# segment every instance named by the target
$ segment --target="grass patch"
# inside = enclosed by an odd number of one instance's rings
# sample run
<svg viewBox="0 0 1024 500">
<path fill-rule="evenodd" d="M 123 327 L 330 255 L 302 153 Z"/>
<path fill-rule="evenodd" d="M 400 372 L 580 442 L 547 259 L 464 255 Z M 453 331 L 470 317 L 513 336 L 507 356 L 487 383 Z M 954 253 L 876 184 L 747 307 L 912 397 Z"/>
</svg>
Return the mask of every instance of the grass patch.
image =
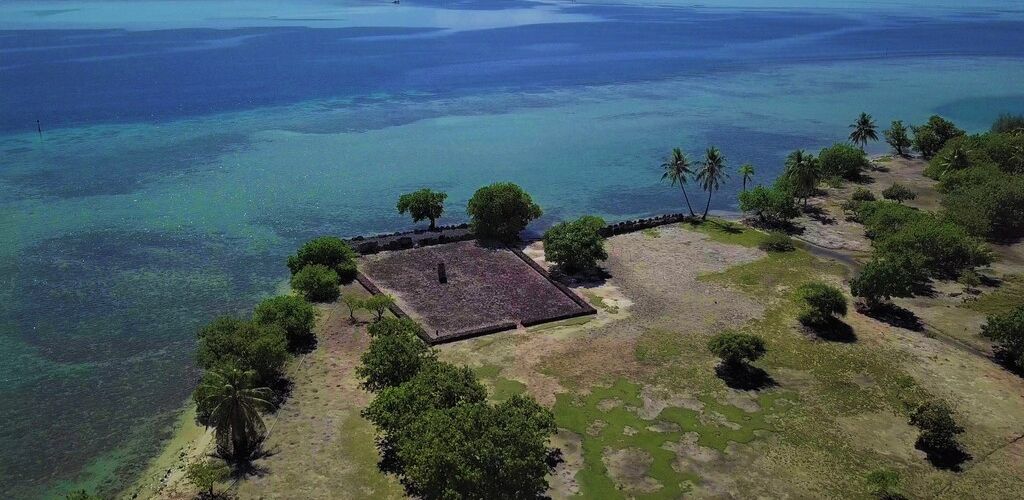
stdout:
<svg viewBox="0 0 1024 500">
<path fill-rule="evenodd" d="M 643 404 L 640 398 L 640 385 L 620 378 L 611 387 L 594 387 L 587 396 L 559 394 L 553 409 L 558 425 L 581 436 L 584 465 L 576 476 L 582 496 L 590 498 L 627 498 L 625 494 L 611 477 L 603 459 L 605 451 L 632 449 L 644 452 L 652 459 L 646 475 L 658 482 L 661 487 L 651 492 L 630 492 L 632 498 L 678 498 L 701 481 L 695 473 L 677 471 L 671 466 L 676 457 L 675 453 L 662 447 L 666 444 L 681 441 L 687 432 L 696 432 L 698 436 L 697 444 L 723 452 L 729 442 L 748 443 L 756 438 L 756 431 L 772 429 L 767 417 L 776 411 L 776 403 L 782 396 L 781 392 L 760 397 L 761 411 L 749 413 L 735 407 L 717 402 L 709 398 L 703 400 L 706 405 L 705 414 L 686 408 L 666 408 L 653 420 L 644 420 L 635 413 Z M 659 427 L 670 431 L 659 432 L 650 428 L 660 423 L 669 425 Z M 712 411 L 717 418 L 707 418 Z"/>
<path fill-rule="evenodd" d="M 584 291 L 583 294 L 591 304 L 598 308 L 602 309 L 611 314 L 615 314 L 619 312 L 619 308 L 615 306 L 609 304 L 600 296 L 592 292 Z"/>
<path fill-rule="evenodd" d="M 655 228 L 648 228 L 641 231 L 641 232 L 645 237 L 649 239 L 653 239 L 660 238 L 661 234 L 659 230 Z"/>
<path fill-rule="evenodd" d="M 680 334 L 666 329 L 653 328 L 646 331 L 640 336 L 634 350 L 634 356 L 640 363 L 651 365 L 659 365 L 670 362 L 680 356 L 683 351 Z"/>
<path fill-rule="evenodd" d="M 751 229 L 740 224 L 722 219 L 710 218 L 703 222 L 684 222 L 680 224 L 684 228 L 708 235 L 712 241 L 727 244 L 732 244 L 747 247 L 757 247 L 763 240 L 766 236 L 764 233 Z"/>
<path fill-rule="evenodd" d="M 964 303 L 962 307 L 985 314 L 1000 314 L 1008 312 L 1024 304 L 1024 275 L 1015 274 L 1006 276 L 1002 284 L 996 289 Z"/>
<path fill-rule="evenodd" d="M 591 321 L 594 317 L 593 315 L 588 315 L 569 319 L 541 324 L 529 327 L 529 331 L 544 331 L 564 327 L 583 325 Z"/>
<path fill-rule="evenodd" d="M 516 380 L 508 379 L 500 376 L 501 367 L 494 364 L 484 364 L 473 369 L 477 376 L 486 384 L 490 386 L 490 399 L 497 402 L 501 402 L 506 400 L 512 396 L 525 393 L 527 388 L 525 384 Z"/>
</svg>

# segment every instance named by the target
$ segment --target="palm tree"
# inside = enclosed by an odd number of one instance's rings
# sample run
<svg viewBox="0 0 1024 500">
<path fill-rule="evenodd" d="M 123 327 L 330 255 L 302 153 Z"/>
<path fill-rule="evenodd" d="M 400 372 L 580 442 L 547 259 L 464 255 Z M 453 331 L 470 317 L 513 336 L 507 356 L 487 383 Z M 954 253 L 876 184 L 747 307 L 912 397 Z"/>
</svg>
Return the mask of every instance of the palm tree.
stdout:
<svg viewBox="0 0 1024 500">
<path fill-rule="evenodd" d="M 791 183 L 794 189 L 794 193 L 797 198 L 802 198 L 804 207 L 806 207 L 808 198 L 812 195 L 820 179 L 820 174 L 817 162 L 813 155 L 809 154 L 803 150 L 796 150 L 787 157 L 785 175 Z"/>
<path fill-rule="evenodd" d="M 662 180 L 669 180 L 672 186 L 678 184 L 681 189 L 691 216 L 696 216 L 689 201 L 685 188 L 688 178 L 692 173 L 689 162 L 685 155 L 680 148 L 673 148 L 670 157 L 661 165 L 664 170 Z"/>
<path fill-rule="evenodd" d="M 705 157 L 702 163 L 699 171 L 694 178 L 708 194 L 708 198 L 705 210 L 702 216 L 702 220 L 706 220 L 713 192 L 718 190 L 721 182 L 728 178 L 728 174 L 725 170 L 726 166 L 726 160 L 718 148 L 712 146 L 706 150 Z"/>
<path fill-rule="evenodd" d="M 208 370 L 197 390 L 199 404 L 211 409 L 208 425 L 215 427 L 217 451 L 222 457 L 242 461 L 251 459 L 266 434 L 266 428 L 259 412 L 270 407 L 271 390 L 265 387 L 254 388 L 255 371 L 244 371 L 234 368 Z"/>
<path fill-rule="evenodd" d="M 876 127 L 872 117 L 866 113 L 862 112 L 860 116 L 854 124 L 850 126 L 853 130 L 850 134 L 850 140 L 855 144 L 859 144 L 862 152 L 869 140 L 877 141 L 878 137 Z"/>
<path fill-rule="evenodd" d="M 955 145 L 945 157 L 941 159 L 939 163 L 943 168 L 943 174 L 944 174 L 950 171 L 956 171 L 965 169 L 970 166 L 969 151 L 965 149 L 962 145 Z"/>
<path fill-rule="evenodd" d="M 753 165 L 749 164 L 745 164 L 740 166 L 738 172 L 742 177 L 742 183 L 743 185 L 742 190 L 745 191 L 746 189 L 747 182 L 751 180 L 755 173 Z"/>
</svg>

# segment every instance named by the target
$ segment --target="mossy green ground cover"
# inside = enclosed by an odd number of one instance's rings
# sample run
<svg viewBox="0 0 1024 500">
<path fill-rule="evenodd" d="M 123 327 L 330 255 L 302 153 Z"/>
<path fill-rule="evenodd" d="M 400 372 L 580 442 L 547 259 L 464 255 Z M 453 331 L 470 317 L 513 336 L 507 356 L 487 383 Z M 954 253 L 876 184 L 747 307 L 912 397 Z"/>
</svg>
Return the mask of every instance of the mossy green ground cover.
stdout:
<svg viewBox="0 0 1024 500">
<path fill-rule="evenodd" d="M 489 393 L 490 397 L 493 401 L 499 402 L 507 400 L 511 396 L 524 393 L 526 390 L 526 385 L 519 381 L 506 378 L 499 375 L 501 367 L 491 364 L 485 364 L 475 368 L 474 371 L 483 383 L 490 387 Z"/>
<path fill-rule="evenodd" d="M 985 314 L 1000 314 L 1008 312 L 1017 307 L 1024 305 L 1024 275 L 1016 274 L 1006 276 L 998 288 L 982 295 L 975 300 L 965 302 L 963 307 Z"/>
</svg>

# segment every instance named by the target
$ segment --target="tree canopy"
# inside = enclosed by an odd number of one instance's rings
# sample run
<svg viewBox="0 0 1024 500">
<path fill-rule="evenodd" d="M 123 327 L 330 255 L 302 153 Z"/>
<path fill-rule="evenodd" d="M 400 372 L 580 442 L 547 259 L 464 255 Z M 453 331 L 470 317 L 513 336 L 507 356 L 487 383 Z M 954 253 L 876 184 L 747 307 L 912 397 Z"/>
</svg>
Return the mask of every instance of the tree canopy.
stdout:
<svg viewBox="0 0 1024 500">
<path fill-rule="evenodd" d="M 305 265 L 301 270 L 292 276 L 291 281 L 292 288 L 301 294 L 305 299 L 315 302 L 330 302 L 336 300 L 340 295 L 338 274 L 330 267 L 318 264 Z"/>
<path fill-rule="evenodd" d="M 908 132 L 907 128 L 900 119 L 892 122 L 890 128 L 884 131 L 884 136 L 886 141 L 899 156 L 906 156 L 913 144 Z"/>
<path fill-rule="evenodd" d="M 417 335 L 418 325 L 414 327 L 404 320 L 385 319 L 371 327 L 371 339 L 368 349 L 361 355 L 361 363 L 356 369 L 357 376 L 362 380 L 362 387 L 372 392 L 378 392 L 389 387 L 395 387 L 415 376 L 425 364 L 436 360 L 436 353 Z"/>
<path fill-rule="evenodd" d="M 296 254 L 289 257 L 286 263 L 293 275 L 297 274 L 305 267 L 311 265 L 320 265 L 325 266 L 335 271 L 342 282 L 348 282 L 355 278 L 356 269 L 354 260 L 358 255 L 349 245 L 339 238 L 331 236 L 324 236 L 310 240 L 300 247 Z"/>
<path fill-rule="evenodd" d="M 252 319 L 258 324 L 265 325 L 277 325 L 283 329 L 288 340 L 289 347 L 293 349 L 307 344 L 315 338 L 313 331 L 318 313 L 314 306 L 302 298 L 294 295 L 284 295 L 266 299 L 256 306 Z"/>
<path fill-rule="evenodd" d="M 795 203 L 792 195 L 784 189 L 777 187 L 756 186 L 752 189 L 740 193 L 739 198 L 740 209 L 745 213 L 755 214 L 761 224 L 770 226 L 784 223 L 798 216 L 799 210 Z"/>
<path fill-rule="evenodd" d="M 399 198 L 396 208 L 400 214 L 409 213 L 415 223 L 425 220 L 430 220 L 429 230 L 434 230 L 436 227 L 436 221 L 443 214 L 444 208 L 444 202 L 448 195 L 443 192 L 437 192 L 424 188 L 413 192 L 401 195 Z"/>
<path fill-rule="evenodd" d="M 266 428 L 259 412 L 271 407 L 270 399 L 273 394 L 267 387 L 257 387 L 255 383 L 256 377 L 254 372 L 233 369 L 216 369 L 207 371 L 195 394 L 200 406 L 210 409 L 209 423 L 215 430 L 216 445 L 218 454 L 225 459 L 237 461 L 247 461 L 254 456 L 266 434 Z"/>
<path fill-rule="evenodd" d="M 1024 304 L 1012 310 L 1002 314 L 993 315 L 988 317 L 986 323 L 982 328 L 982 336 L 991 340 L 995 343 L 994 351 L 998 358 L 1015 370 L 1024 372 Z"/>
<path fill-rule="evenodd" d="M 818 159 L 821 175 L 827 178 L 832 177 L 853 180 L 859 179 L 870 167 L 870 163 L 863 151 L 848 144 L 839 143 L 822 150 L 819 155 Z"/>
<path fill-rule="evenodd" d="M 198 340 L 197 359 L 199 366 L 208 370 L 227 366 L 239 369 L 243 371 L 252 370 L 260 383 L 267 384 L 277 378 L 288 356 L 286 331 L 278 324 L 261 324 L 229 316 L 221 316 L 199 331 Z"/>
<path fill-rule="evenodd" d="M 868 141 L 877 141 L 878 137 L 875 123 L 871 115 L 862 112 L 856 121 L 850 127 L 852 130 L 849 137 L 851 142 L 860 145 L 861 150 L 863 150 Z"/>
<path fill-rule="evenodd" d="M 847 312 L 847 301 L 841 290 L 829 284 L 818 282 L 803 284 L 796 292 L 802 304 L 802 309 L 799 316 L 800 321 L 806 325 L 813 326 L 822 326 L 837 317 L 845 316 Z"/>
<path fill-rule="evenodd" d="M 545 255 L 546 260 L 557 263 L 564 272 L 571 273 L 596 268 L 599 261 L 605 260 L 608 256 L 604 246 L 604 238 L 600 235 L 600 231 L 605 225 L 604 219 L 594 216 L 584 216 L 572 221 L 562 222 L 555 225 L 546 231 L 543 238 Z"/>
<path fill-rule="evenodd" d="M 764 355 L 766 351 L 765 341 L 760 337 L 752 334 L 732 331 L 726 331 L 711 338 L 708 344 L 709 350 L 721 359 L 724 365 L 728 367 L 736 367 L 744 365 L 749 362 L 755 361 Z"/>
<path fill-rule="evenodd" d="M 474 232 L 479 239 L 489 240 L 510 241 L 517 240 L 521 231 L 533 220 L 540 217 L 543 213 L 541 209 L 524 190 L 515 184 L 506 182 L 493 184 L 478 189 L 468 203 L 467 212 L 470 217 Z"/>
</svg>

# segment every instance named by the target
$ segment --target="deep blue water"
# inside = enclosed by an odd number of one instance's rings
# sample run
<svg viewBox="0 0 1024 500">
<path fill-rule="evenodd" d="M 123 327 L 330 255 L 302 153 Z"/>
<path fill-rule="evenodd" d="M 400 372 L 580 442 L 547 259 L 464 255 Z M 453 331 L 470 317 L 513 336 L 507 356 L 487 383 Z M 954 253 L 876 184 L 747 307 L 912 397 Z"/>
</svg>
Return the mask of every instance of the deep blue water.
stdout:
<svg viewBox="0 0 1024 500">
<path fill-rule="evenodd" d="M 939 112 L 971 130 L 983 130 L 1000 112 L 1024 112 L 1024 17 L 994 2 L 965 11 L 948 2 L 940 9 L 923 2 L 815 8 L 803 2 L 750 1 L 747 6 L 714 8 L 568 4 L 553 6 L 521 1 L 403 2 L 401 6 L 353 1 L 344 7 L 325 0 L 213 2 L 175 11 L 171 0 L 112 10 L 103 0 L 17 1 L 0 5 L 0 293 L 0 472 L 0 490 L 14 497 L 44 497 L 76 484 L 108 492 L 122 487 L 156 450 L 156 440 L 193 388 L 196 374 L 191 358 L 196 328 L 216 314 L 245 311 L 287 277 L 282 259 L 305 239 L 322 234 L 350 235 L 409 227 L 393 208 L 398 193 L 427 185 L 450 193 L 446 222 L 462 221 L 465 202 L 481 184 L 502 180 L 518 181 L 547 211 L 532 230 L 587 212 L 618 219 L 681 209 L 678 191 L 658 183 L 660 158 L 675 145 L 696 156 L 710 143 L 723 148 L 731 167 L 754 162 L 759 183 L 771 181 L 788 150 L 815 149 L 846 138 L 848 123 L 861 111 L 872 112 L 882 126 L 895 118 L 917 123 Z M 716 210 L 734 210 L 738 182 L 731 182 L 711 202 Z"/>
</svg>

